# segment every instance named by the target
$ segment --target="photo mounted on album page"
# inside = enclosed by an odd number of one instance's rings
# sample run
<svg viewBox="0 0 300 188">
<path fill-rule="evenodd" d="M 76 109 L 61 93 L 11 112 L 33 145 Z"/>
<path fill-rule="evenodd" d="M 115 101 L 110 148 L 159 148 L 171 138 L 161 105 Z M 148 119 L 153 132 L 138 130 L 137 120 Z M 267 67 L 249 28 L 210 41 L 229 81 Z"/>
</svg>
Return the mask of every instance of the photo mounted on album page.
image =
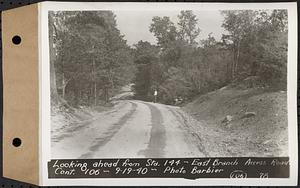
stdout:
<svg viewBox="0 0 300 188">
<path fill-rule="evenodd" d="M 194 185 L 232 185 L 245 186 L 296 185 L 298 176 L 297 111 L 297 3 L 162 3 L 44 2 L 39 4 L 40 56 L 39 68 L 40 72 L 40 144 L 40 176 L 42 185 L 50 186 L 73 185 Z"/>
</svg>

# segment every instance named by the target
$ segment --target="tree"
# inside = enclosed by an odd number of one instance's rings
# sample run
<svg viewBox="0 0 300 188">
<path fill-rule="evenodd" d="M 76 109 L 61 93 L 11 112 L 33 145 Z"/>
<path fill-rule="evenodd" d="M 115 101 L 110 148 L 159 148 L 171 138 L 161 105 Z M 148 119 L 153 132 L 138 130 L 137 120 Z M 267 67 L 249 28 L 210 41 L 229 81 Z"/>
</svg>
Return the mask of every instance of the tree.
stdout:
<svg viewBox="0 0 300 188">
<path fill-rule="evenodd" d="M 278 78 L 285 78 L 287 58 L 287 11 L 285 10 L 262 11 L 244 10 L 238 11 L 223 11 L 224 19 L 223 26 L 229 33 L 228 35 L 224 35 L 223 38 L 224 43 L 232 50 L 233 55 L 233 59 L 231 67 L 231 78 L 232 80 L 244 78 L 251 75 L 260 76 L 265 84 L 274 86 L 274 83 L 278 82 Z"/>
<path fill-rule="evenodd" d="M 188 10 L 186 11 L 181 11 L 179 16 L 178 14 L 179 21 L 178 24 L 179 25 L 178 34 L 180 39 L 185 41 L 190 44 L 193 45 L 197 44 L 198 43 L 194 40 L 197 38 L 201 31 L 199 27 L 197 27 L 198 19 L 196 18 L 196 14 L 195 16 L 192 11 Z"/>
<path fill-rule="evenodd" d="M 150 32 L 154 33 L 154 35 L 157 39 L 157 43 L 162 49 L 167 48 L 167 47 L 169 44 L 177 39 L 177 33 L 176 28 L 174 24 L 170 19 L 169 17 L 157 17 L 157 16 L 152 19 L 152 22 L 150 26 Z"/>
<path fill-rule="evenodd" d="M 255 12 L 252 10 L 231 10 L 229 11 L 221 11 L 224 16 L 224 21 L 222 25 L 229 33 L 229 35 L 223 35 L 223 38 L 224 37 L 231 41 L 233 54 L 233 59 L 231 69 L 231 77 L 233 81 L 237 76 L 239 69 L 241 50 L 242 43 L 246 43 L 244 39 L 251 35 L 254 30 L 255 26 L 254 27 Z"/>
<path fill-rule="evenodd" d="M 53 18 L 54 16 L 54 12 L 49 12 L 49 20 L 48 24 L 49 28 L 49 35 L 50 53 L 50 79 L 51 101 L 51 105 L 54 106 L 58 106 L 59 104 L 59 97 L 57 91 L 55 67 L 56 57 L 56 49 L 54 43 L 55 45 L 55 37 L 57 37 L 57 33 L 55 31 L 55 27 Z"/>
<path fill-rule="evenodd" d="M 198 47 L 196 40 L 200 32 L 200 28 L 197 27 L 198 21 L 192 11 L 181 11 L 178 16 L 179 20 L 177 29 L 175 25 L 168 17 L 154 17 L 150 26 L 150 30 L 156 37 L 160 48 L 158 60 L 160 66 L 163 73 L 158 86 L 160 95 L 161 102 L 172 104 L 176 97 L 191 98 L 200 93 L 210 90 L 209 82 L 210 74 L 214 70 L 210 70 L 211 58 L 210 54 L 214 53 L 212 48 L 206 55 L 203 49 Z M 204 47 L 209 48 L 208 46 L 214 46 L 216 42 L 214 38 L 210 35 L 207 42 L 211 43 Z"/>
<path fill-rule="evenodd" d="M 139 41 L 135 46 L 134 55 L 134 62 L 137 68 L 137 72 L 134 80 L 135 86 L 134 84 L 135 97 L 138 99 L 147 100 L 151 100 L 151 98 L 152 94 L 159 84 L 162 75 L 161 74 L 161 68 L 158 63 L 159 49 L 157 46 L 152 45 L 148 42 Z"/>
<path fill-rule="evenodd" d="M 108 102 L 110 94 L 114 92 L 120 87 L 131 82 L 134 74 L 134 67 L 131 55 L 131 50 L 117 28 L 115 16 L 111 11 L 74 11 L 70 12 L 58 12 L 54 15 L 49 15 L 50 18 L 54 20 L 54 27 L 58 34 L 54 43 L 57 53 L 51 55 L 57 59 L 55 72 L 57 86 L 59 95 L 67 100 L 71 104 L 75 106 L 83 104 L 92 105 L 96 105 L 103 100 Z"/>
<path fill-rule="evenodd" d="M 257 35 L 258 40 L 256 45 L 259 50 L 255 52 L 259 55 L 257 55 L 257 60 L 259 63 L 259 69 L 256 70 L 256 74 L 260 76 L 265 82 L 274 87 L 281 89 L 286 89 L 287 73 L 287 62 L 288 40 L 287 17 L 287 10 L 274 10 L 270 13 L 266 15 L 268 15 L 266 19 L 257 21 L 258 26 Z"/>
</svg>

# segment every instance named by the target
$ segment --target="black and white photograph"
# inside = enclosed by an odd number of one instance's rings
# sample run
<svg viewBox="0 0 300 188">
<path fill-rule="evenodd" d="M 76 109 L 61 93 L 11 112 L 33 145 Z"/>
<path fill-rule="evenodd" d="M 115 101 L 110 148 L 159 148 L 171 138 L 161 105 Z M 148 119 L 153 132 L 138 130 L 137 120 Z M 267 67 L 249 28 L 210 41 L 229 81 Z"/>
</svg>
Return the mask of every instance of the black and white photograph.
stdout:
<svg viewBox="0 0 300 188">
<path fill-rule="evenodd" d="M 116 3 L 71 3 L 47 2 L 41 4 L 41 83 L 41 118 L 42 166 L 43 185 L 194 185 L 256 185 L 294 185 L 297 180 L 297 94 L 297 14 L 296 3 Z M 237 181 L 238 177 L 246 180 Z"/>
<path fill-rule="evenodd" d="M 206 157 L 283 157 L 288 156 L 287 86 L 288 18 L 287 9 L 225 10 L 214 10 L 200 11 L 183 9 L 178 11 L 113 11 L 109 10 L 93 11 L 48 11 L 49 25 L 51 104 L 51 158 L 89 159 L 96 158 L 129 158 Z"/>
</svg>

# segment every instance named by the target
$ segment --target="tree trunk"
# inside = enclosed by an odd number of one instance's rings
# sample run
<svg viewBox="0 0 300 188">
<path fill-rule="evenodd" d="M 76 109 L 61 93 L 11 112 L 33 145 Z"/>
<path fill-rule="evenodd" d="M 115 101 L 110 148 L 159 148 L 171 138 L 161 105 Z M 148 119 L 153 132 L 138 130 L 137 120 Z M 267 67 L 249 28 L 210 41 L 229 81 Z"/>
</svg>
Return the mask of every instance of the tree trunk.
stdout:
<svg viewBox="0 0 300 188">
<path fill-rule="evenodd" d="M 54 22 L 53 18 L 54 14 L 51 12 L 50 11 L 49 20 L 49 36 L 50 54 L 50 81 L 51 99 L 51 105 L 55 105 L 58 106 L 59 104 L 59 98 L 57 90 L 56 78 L 55 65 L 56 57 L 56 53 L 54 43 Z"/>
<path fill-rule="evenodd" d="M 97 85 L 95 81 L 94 83 L 94 106 L 98 105 L 97 104 Z"/>
<path fill-rule="evenodd" d="M 82 98 L 82 91 L 83 90 L 79 89 L 79 98 L 80 102 Z"/>
<path fill-rule="evenodd" d="M 109 68 L 109 79 L 111 84 L 111 88 L 114 89 L 114 85 L 113 76 L 112 70 L 113 69 Z"/>
<path fill-rule="evenodd" d="M 97 85 L 96 78 L 95 63 L 95 59 L 93 56 L 92 65 L 92 71 L 93 85 L 94 100 L 94 106 L 98 105 L 97 104 Z"/>
<path fill-rule="evenodd" d="M 231 66 L 231 79 L 234 80 L 235 76 L 235 70 L 236 56 L 236 52 L 235 47 L 234 45 L 233 54 L 233 60 Z"/>
<path fill-rule="evenodd" d="M 94 101 L 93 103 L 94 99 L 93 93 L 94 91 L 93 84 L 89 85 L 91 86 L 90 89 L 90 97 L 89 104 L 92 105 L 93 105 Z"/>
<path fill-rule="evenodd" d="M 240 52 L 240 39 L 238 42 L 237 50 L 237 54 L 235 68 L 235 75 L 238 71 L 239 60 Z"/>
<path fill-rule="evenodd" d="M 226 65 L 226 82 L 230 82 L 231 80 L 231 72 L 230 65 L 230 61 L 228 61 L 228 63 Z M 224 54 L 223 57 L 225 57 Z"/>
<path fill-rule="evenodd" d="M 67 85 L 65 81 L 64 72 L 62 74 L 62 98 L 65 99 L 65 91 L 66 85 Z"/>
<path fill-rule="evenodd" d="M 105 87 L 105 102 L 108 103 L 108 89 L 109 88 Z"/>
</svg>

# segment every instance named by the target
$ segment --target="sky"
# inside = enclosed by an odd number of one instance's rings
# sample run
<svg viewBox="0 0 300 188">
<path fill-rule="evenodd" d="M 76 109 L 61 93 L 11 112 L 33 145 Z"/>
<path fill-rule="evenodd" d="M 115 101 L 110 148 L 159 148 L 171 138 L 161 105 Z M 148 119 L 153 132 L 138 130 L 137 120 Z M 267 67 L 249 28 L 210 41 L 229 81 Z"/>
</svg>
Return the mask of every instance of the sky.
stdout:
<svg viewBox="0 0 300 188">
<path fill-rule="evenodd" d="M 156 40 L 153 34 L 149 30 L 150 25 L 154 16 L 168 16 L 175 23 L 179 22 L 177 16 L 179 13 L 179 11 L 119 11 L 114 11 L 116 16 L 117 26 L 121 33 L 124 37 L 127 42 L 131 46 L 141 40 L 149 42 L 156 45 Z M 192 11 L 197 16 L 198 22 L 198 27 L 202 30 L 197 40 L 206 39 L 209 33 L 212 33 L 216 40 L 220 40 L 223 33 L 225 33 L 224 29 L 221 26 L 223 21 L 223 17 L 219 11 Z"/>
</svg>

